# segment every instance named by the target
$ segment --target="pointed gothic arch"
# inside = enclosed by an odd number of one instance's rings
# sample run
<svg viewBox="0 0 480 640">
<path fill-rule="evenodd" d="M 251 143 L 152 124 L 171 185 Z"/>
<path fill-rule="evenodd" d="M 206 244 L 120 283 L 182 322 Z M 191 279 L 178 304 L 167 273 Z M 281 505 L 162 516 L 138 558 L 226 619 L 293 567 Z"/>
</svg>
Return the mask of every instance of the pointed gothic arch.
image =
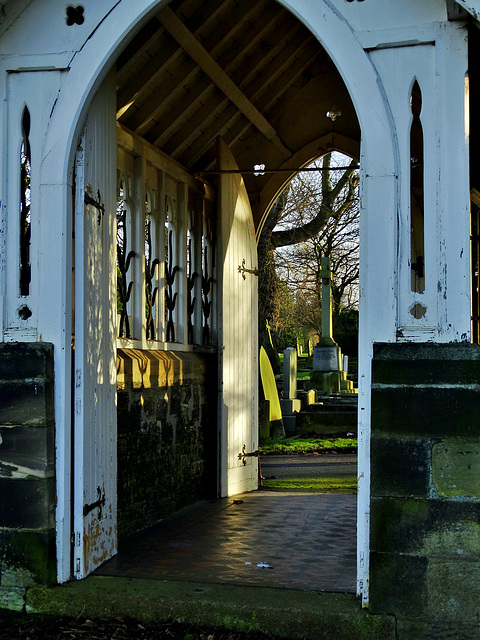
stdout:
<svg viewBox="0 0 480 640">
<path fill-rule="evenodd" d="M 280 2 L 314 33 L 335 64 L 353 101 L 362 132 L 361 170 L 362 178 L 362 208 L 375 209 L 377 202 L 389 202 L 390 215 L 372 229 L 369 216 L 363 216 L 361 236 L 364 240 L 363 256 L 369 255 L 379 236 L 386 249 L 384 253 L 385 265 L 376 265 L 376 269 L 393 272 L 395 267 L 390 261 L 395 254 L 396 228 L 394 217 L 396 194 L 395 178 L 397 174 L 395 136 L 391 126 L 391 118 L 375 72 L 362 47 L 349 28 L 327 2 L 320 17 L 313 6 L 292 2 Z M 55 106 L 47 133 L 42 173 L 47 183 L 52 175 L 61 176 L 58 186 L 66 213 L 61 226 L 67 231 L 69 224 L 70 204 L 62 185 L 69 183 L 75 142 L 91 96 L 130 36 L 144 24 L 150 16 L 168 3 L 142 1 L 132 4 L 119 3 L 74 58 Z M 368 267 L 368 257 L 361 270 L 362 307 L 363 357 L 364 367 L 363 386 L 360 392 L 361 416 L 359 425 L 360 447 L 367 451 L 369 444 L 369 366 L 372 348 L 368 338 L 374 321 L 377 336 L 384 340 L 391 340 L 395 313 L 394 288 L 388 280 L 384 286 L 372 277 L 373 270 Z M 369 469 L 364 467 L 361 471 L 359 511 L 359 538 L 362 542 L 359 551 L 359 566 L 366 566 L 365 558 L 368 554 L 368 503 Z M 388 302 L 383 306 L 384 312 L 380 318 L 371 312 L 376 303 L 367 297 L 375 291 L 376 298 Z M 68 513 L 68 496 L 60 489 L 58 513 Z M 67 529 L 59 529 L 59 550 L 69 544 Z M 59 430 L 57 444 L 59 450 L 66 451 L 68 437 Z M 58 398 L 68 396 L 67 385 L 59 381 L 56 390 Z M 68 360 L 68 346 L 65 342 L 60 353 Z M 59 579 L 70 569 L 59 567 Z M 65 485 L 60 468 L 58 484 Z M 66 133 L 65 122 L 71 123 Z M 382 147 L 382 155 L 375 152 Z M 64 236 L 68 245 L 68 231 Z M 65 280 L 64 288 L 68 291 L 68 284 Z M 366 573 L 359 579 L 366 581 Z M 59 415 L 58 423 L 64 422 Z"/>
</svg>

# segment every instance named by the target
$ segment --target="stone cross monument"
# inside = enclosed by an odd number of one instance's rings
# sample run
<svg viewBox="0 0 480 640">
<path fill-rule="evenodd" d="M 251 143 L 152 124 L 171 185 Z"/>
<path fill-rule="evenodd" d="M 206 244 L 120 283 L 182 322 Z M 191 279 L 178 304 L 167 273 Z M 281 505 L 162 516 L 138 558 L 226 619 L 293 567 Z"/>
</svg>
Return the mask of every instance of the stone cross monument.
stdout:
<svg viewBox="0 0 480 640">
<path fill-rule="evenodd" d="M 332 273 L 330 267 L 330 261 L 329 257 L 321 257 L 321 269 L 318 275 L 322 282 L 322 286 L 321 290 L 322 294 L 321 301 L 322 306 L 321 327 L 321 338 L 319 344 L 321 346 L 336 346 L 333 336 L 332 309 L 332 298 L 331 293 Z"/>
<path fill-rule="evenodd" d="M 330 261 L 328 257 L 321 257 L 321 269 L 319 273 L 319 278 L 322 282 L 322 327 L 321 338 L 314 350 L 313 361 L 313 371 L 331 372 L 332 371 L 341 371 L 341 353 L 340 349 L 333 338 L 332 313 L 332 304 L 331 289 L 332 273 L 330 267 Z"/>
</svg>

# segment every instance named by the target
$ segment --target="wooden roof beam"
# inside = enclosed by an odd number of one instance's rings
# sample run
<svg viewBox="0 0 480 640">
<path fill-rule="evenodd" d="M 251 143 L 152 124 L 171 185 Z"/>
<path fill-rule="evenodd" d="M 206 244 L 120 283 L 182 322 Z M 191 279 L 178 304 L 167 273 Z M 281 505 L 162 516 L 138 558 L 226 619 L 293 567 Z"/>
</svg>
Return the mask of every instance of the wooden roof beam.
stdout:
<svg viewBox="0 0 480 640">
<path fill-rule="evenodd" d="M 285 157 L 292 155 L 280 139 L 275 129 L 250 101 L 205 49 L 179 18 L 167 6 L 158 16 L 159 21 L 177 41 L 185 51 L 200 67 L 229 99 L 252 123 L 258 130 L 280 150 Z"/>
</svg>

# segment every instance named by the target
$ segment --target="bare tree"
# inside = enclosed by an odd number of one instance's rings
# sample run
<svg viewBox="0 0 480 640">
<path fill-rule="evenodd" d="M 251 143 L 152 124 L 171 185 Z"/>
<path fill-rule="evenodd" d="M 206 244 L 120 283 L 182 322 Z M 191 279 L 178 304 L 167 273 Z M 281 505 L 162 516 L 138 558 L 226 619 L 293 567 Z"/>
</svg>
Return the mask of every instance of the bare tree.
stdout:
<svg viewBox="0 0 480 640">
<path fill-rule="evenodd" d="M 259 318 L 261 330 L 267 319 L 274 330 L 279 330 L 281 297 L 281 282 L 285 283 L 293 294 L 296 305 L 297 321 L 313 328 L 319 328 L 321 295 L 318 283 L 321 256 L 330 256 L 333 275 L 332 292 L 336 313 L 355 305 L 358 288 L 358 174 L 356 161 L 352 160 L 347 169 L 335 169 L 335 163 L 345 166 L 346 158 L 338 154 L 328 154 L 312 165 L 322 169 L 317 173 L 299 173 L 276 202 L 262 232 L 259 244 L 260 281 Z"/>
</svg>

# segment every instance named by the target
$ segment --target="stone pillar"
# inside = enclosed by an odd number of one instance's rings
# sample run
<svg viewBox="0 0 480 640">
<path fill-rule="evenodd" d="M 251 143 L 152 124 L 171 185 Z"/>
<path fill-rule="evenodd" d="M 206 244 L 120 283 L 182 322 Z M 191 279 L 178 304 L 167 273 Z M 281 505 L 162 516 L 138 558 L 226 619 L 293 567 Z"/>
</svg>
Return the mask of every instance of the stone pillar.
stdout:
<svg viewBox="0 0 480 640">
<path fill-rule="evenodd" d="M 313 371 L 311 377 L 311 382 L 317 384 L 317 388 L 322 389 L 327 393 L 331 392 L 332 375 L 324 382 L 323 373 L 336 372 L 339 383 L 334 385 L 340 390 L 340 385 L 342 366 L 342 358 L 340 349 L 333 338 L 331 286 L 332 274 L 330 267 L 330 261 L 328 257 L 321 258 L 321 270 L 318 277 L 322 280 L 322 333 L 321 338 L 313 353 Z"/>
<path fill-rule="evenodd" d="M 332 273 L 330 267 L 330 262 L 329 257 L 321 257 L 321 270 L 318 277 L 322 282 L 322 317 L 321 315 L 322 330 L 321 339 L 319 344 L 322 346 L 336 345 L 333 339 L 332 306 L 331 289 Z"/>
<path fill-rule="evenodd" d="M 479 606 L 480 600 L 480 370 L 480 347 L 467 343 L 433 344 L 375 344 L 372 368 L 371 508 L 370 549 L 370 612 L 375 613 L 387 612 L 396 616 L 398 638 L 480 638 Z"/>
<path fill-rule="evenodd" d="M 55 521 L 54 435 L 53 364 L 53 345 L 45 343 L 0 343 L 0 587 L 0 606 L 16 609 L 22 609 L 25 589 L 35 583 L 52 584 L 56 581 Z"/>
</svg>

